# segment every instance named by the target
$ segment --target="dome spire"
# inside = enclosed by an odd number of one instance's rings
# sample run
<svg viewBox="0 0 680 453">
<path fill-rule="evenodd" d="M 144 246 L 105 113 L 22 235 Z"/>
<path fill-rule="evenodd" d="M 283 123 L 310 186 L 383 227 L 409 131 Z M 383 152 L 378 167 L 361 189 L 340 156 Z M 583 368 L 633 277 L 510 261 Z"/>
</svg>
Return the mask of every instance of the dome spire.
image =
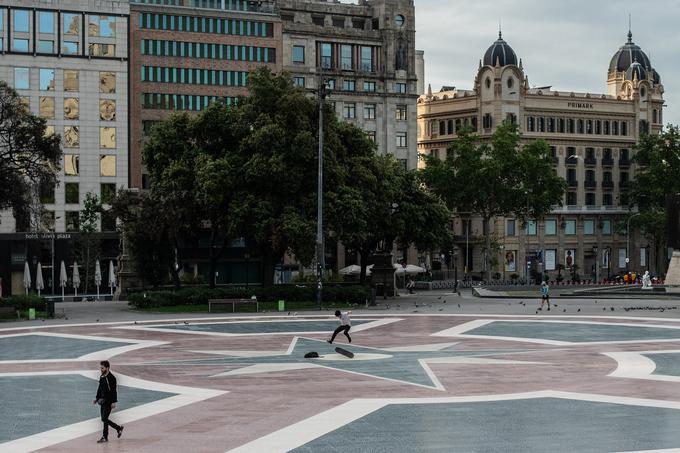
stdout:
<svg viewBox="0 0 680 453">
<path fill-rule="evenodd" d="M 502 40 L 502 23 L 500 18 L 499 21 L 499 33 L 498 31 L 499 40 Z"/>
<path fill-rule="evenodd" d="M 631 23 L 631 15 L 629 12 L 629 28 L 627 36 L 628 38 L 628 43 L 632 43 L 632 33 L 631 28 L 632 30 Z"/>
</svg>

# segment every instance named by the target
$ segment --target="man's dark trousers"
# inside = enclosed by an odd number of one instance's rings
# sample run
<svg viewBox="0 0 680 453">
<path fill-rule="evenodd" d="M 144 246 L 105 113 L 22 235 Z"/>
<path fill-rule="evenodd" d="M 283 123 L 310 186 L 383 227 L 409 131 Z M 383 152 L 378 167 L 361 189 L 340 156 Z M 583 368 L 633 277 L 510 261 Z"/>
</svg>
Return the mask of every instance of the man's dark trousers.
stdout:
<svg viewBox="0 0 680 453">
<path fill-rule="evenodd" d="M 109 426 L 110 426 L 117 431 L 120 431 L 121 427 L 108 419 L 112 410 L 112 402 L 105 401 L 101 406 L 101 419 L 103 423 L 103 437 L 108 440 L 108 436 Z"/>
</svg>

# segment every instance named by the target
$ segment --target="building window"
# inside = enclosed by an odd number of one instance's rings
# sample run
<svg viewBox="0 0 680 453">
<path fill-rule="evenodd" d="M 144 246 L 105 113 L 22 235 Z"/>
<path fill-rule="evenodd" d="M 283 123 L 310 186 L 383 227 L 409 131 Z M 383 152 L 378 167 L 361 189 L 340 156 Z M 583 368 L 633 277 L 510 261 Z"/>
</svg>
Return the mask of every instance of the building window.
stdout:
<svg viewBox="0 0 680 453">
<path fill-rule="evenodd" d="M 79 193 L 79 184 L 71 182 L 66 182 L 64 186 L 65 186 L 65 204 L 80 204 Z"/>
<path fill-rule="evenodd" d="M 320 64 L 323 69 L 330 69 L 332 66 L 332 47 L 330 43 L 321 43 L 320 47 L 321 49 L 321 57 Z"/>
<path fill-rule="evenodd" d="M 396 84 L 395 82 L 395 92 L 399 94 L 406 94 L 407 92 L 407 88 L 406 83 L 397 82 Z"/>
<path fill-rule="evenodd" d="M 595 123 L 595 134 L 600 135 L 602 132 L 602 121 L 600 120 L 596 120 Z"/>
<path fill-rule="evenodd" d="M 49 119 L 54 119 L 55 111 L 55 97 L 40 97 L 39 114 L 42 118 Z"/>
<path fill-rule="evenodd" d="M 453 120 L 448 120 L 447 123 L 447 133 L 450 135 L 454 134 L 454 124 Z"/>
<path fill-rule="evenodd" d="M 16 67 L 14 70 L 14 89 L 29 89 L 30 85 L 29 68 Z"/>
<path fill-rule="evenodd" d="M 527 118 L 527 131 L 530 132 L 534 132 L 535 130 L 535 118 L 530 116 L 528 117 Z"/>
<path fill-rule="evenodd" d="M 445 135 L 446 133 L 446 125 L 445 121 L 439 121 L 439 135 Z"/>
<path fill-rule="evenodd" d="M 89 15 L 88 34 L 89 37 L 115 37 L 115 30 L 116 20 L 115 16 L 109 16 Z M 164 19 L 168 16 L 163 15 Z"/>
<path fill-rule="evenodd" d="M 366 131 L 366 133 L 369 139 L 374 143 L 376 143 L 376 131 Z"/>
<path fill-rule="evenodd" d="M 115 100 L 105 99 L 101 99 L 99 102 L 99 106 L 100 120 L 105 121 L 115 121 L 116 117 L 116 105 Z"/>
<path fill-rule="evenodd" d="M 574 220 L 566 220 L 565 223 L 565 234 L 568 235 L 575 235 L 576 233 L 576 221 Z"/>
<path fill-rule="evenodd" d="M 79 154 L 64 154 L 64 174 L 67 176 L 79 176 Z"/>
<path fill-rule="evenodd" d="M 340 51 L 341 53 L 341 70 L 352 70 L 353 68 L 352 45 L 341 45 Z"/>
<path fill-rule="evenodd" d="M 610 123 L 608 120 L 604 120 L 603 123 L 603 134 L 605 135 L 609 135 L 610 133 Z"/>
<path fill-rule="evenodd" d="M 486 113 L 483 117 L 483 127 L 486 129 L 488 129 L 492 127 L 492 117 L 490 113 Z"/>
<path fill-rule="evenodd" d="M 113 72 L 99 72 L 99 79 L 100 93 L 111 94 L 116 92 L 116 74 Z"/>
<path fill-rule="evenodd" d="M 66 211 L 65 214 L 66 232 L 79 232 L 79 211 Z"/>
<path fill-rule="evenodd" d="M 557 132 L 560 133 L 564 133 L 565 131 L 565 122 L 564 118 L 558 118 L 557 121 Z"/>
<path fill-rule="evenodd" d="M 590 219 L 586 219 L 585 221 L 584 219 L 583 227 L 584 235 L 594 235 L 595 233 L 595 227 L 594 220 Z"/>
<path fill-rule="evenodd" d="M 396 108 L 396 120 L 406 120 L 407 118 L 407 106 L 405 105 L 397 105 Z"/>
<path fill-rule="evenodd" d="M 363 86 L 364 91 L 367 92 L 375 92 L 376 90 L 376 83 L 374 82 L 364 81 Z"/>
<path fill-rule="evenodd" d="M 40 76 L 40 80 L 39 89 L 42 91 L 55 91 L 55 84 L 54 69 L 39 69 Z"/>
<path fill-rule="evenodd" d="M 612 206 L 613 204 L 613 198 L 611 193 L 604 193 L 603 196 L 603 205 L 606 206 Z"/>
<path fill-rule="evenodd" d="M 567 120 L 567 133 L 574 133 L 575 131 L 575 124 L 574 119 L 570 118 L 568 119 Z"/>
<path fill-rule="evenodd" d="M 556 220 L 554 219 L 546 219 L 545 222 L 545 235 L 556 235 L 557 233 L 557 227 Z"/>
<path fill-rule="evenodd" d="M 547 118 L 547 132 L 555 132 L 555 118 L 551 117 Z"/>
<path fill-rule="evenodd" d="M 365 72 L 373 72 L 372 53 L 372 48 L 367 46 L 361 46 L 361 70 Z"/>
<path fill-rule="evenodd" d="M 376 104 L 365 104 L 364 107 L 364 118 L 367 119 L 375 119 L 376 117 Z"/>
<path fill-rule="evenodd" d="M 397 132 L 396 135 L 396 146 L 399 148 L 403 148 L 407 147 L 407 133 L 405 132 Z"/>
<path fill-rule="evenodd" d="M 586 206 L 594 206 L 596 205 L 595 196 L 596 194 L 592 192 L 588 192 L 585 194 Z"/>
<path fill-rule="evenodd" d="M 543 117 L 539 117 L 537 122 L 538 126 L 537 131 L 540 132 L 545 132 L 545 118 Z"/>
<path fill-rule="evenodd" d="M 30 27 L 29 10 L 13 10 L 13 32 L 22 32 L 27 33 L 30 31 Z"/>
<path fill-rule="evenodd" d="M 52 12 L 41 11 L 37 14 L 39 14 L 39 32 L 47 34 L 55 34 L 55 14 Z"/>
<path fill-rule="evenodd" d="M 404 171 L 407 171 L 408 169 L 408 160 L 406 159 L 397 159 L 401 166 Z"/>
<path fill-rule="evenodd" d="M 589 119 L 587 120 L 586 121 L 586 133 L 589 134 L 593 134 L 593 121 Z"/>
<path fill-rule="evenodd" d="M 602 226 L 602 234 L 605 235 L 611 235 L 612 233 L 612 225 L 611 220 L 602 220 L 601 224 Z"/>
<path fill-rule="evenodd" d="M 92 56 L 115 57 L 115 44 L 91 43 L 89 46 L 89 55 Z"/>
<path fill-rule="evenodd" d="M 112 149 L 116 147 L 116 127 L 100 127 L 100 148 Z"/>
<path fill-rule="evenodd" d="M 526 224 L 525 233 L 526 235 L 533 236 L 537 235 L 537 222 L 534 220 L 527 220 Z"/>
<path fill-rule="evenodd" d="M 305 86 L 305 78 L 303 77 L 294 77 L 293 80 L 295 86 L 297 87 L 304 88 Z"/>
<path fill-rule="evenodd" d="M 78 36 L 80 33 L 80 21 L 81 15 L 79 14 L 65 13 L 62 14 L 63 26 L 63 34 L 71 36 Z"/>
<path fill-rule="evenodd" d="M 355 91 L 356 87 L 356 83 L 355 80 L 351 79 L 346 79 L 344 80 L 343 81 L 343 90 L 346 91 Z"/>
<path fill-rule="evenodd" d="M 516 233 L 515 228 L 515 222 L 517 222 L 513 219 L 509 219 L 507 220 L 506 221 L 506 236 L 515 236 Z"/>
<path fill-rule="evenodd" d="M 12 50 L 16 52 L 28 52 L 29 50 L 29 40 L 25 39 L 18 39 L 16 38 L 12 40 Z"/>
<path fill-rule="evenodd" d="M 627 136 L 628 134 L 628 123 L 624 121 L 622 121 L 621 124 L 621 135 L 623 136 Z"/>
<path fill-rule="evenodd" d="M 116 155 L 100 155 L 100 176 L 105 177 L 116 177 Z"/>
<path fill-rule="evenodd" d="M 585 124 L 583 119 L 578 119 L 577 122 L 577 133 L 579 134 L 583 134 L 585 130 Z"/>
<path fill-rule="evenodd" d="M 116 185 L 111 183 L 101 183 L 100 186 L 100 199 L 103 204 L 109 204 L 116 194 Z"/>
<path fill-rule="evenodd" d="M 569 206 L 574 206 L 578 204 L 577 201 L 577 193 L 575 192 L 567 192 L 566 197 L 567 197 L 566 204 Z"/>
<path fill-rule="evenodd" d="M 79 44 L 76 42 L 64 41 L 62 45 L 62 51 L 61 53 L 65 55 L 77 55 L 78 53 Z"/>
<path fill-rule="evenodd" d="M 304 64 L 305 62 L 305 47 L 303 46 L 293 46 L 292 59 L 293 63 L 299 63 Z"/>
<path fill-rule="evenodd" d="M 64 126 L 64 132 L 63 139 L 64 147 L 71 148 L 79 148 L 79 130 L 78 126 Z"/>
<path fill-rule="evenodd" d="M 40 53 L 50 54 L 54 53 L 54 41 L 50 40 L 39 40 L 38 43 L 37 52 Z"/>
<path fill-rule="evenodd" d="M 41 203 L 46 204 L 55 204 L 55 189 L 54 185 L 50 184 L 42 184 L 39 189 L 39 196 Z"/>
<path fill-rule="evenodd" d="M 619 135 L 619 130 L 618 125 L 619 125 L 618 121 L 612 121 L 611 123 L 612 135 Z"/>
<path fill-rule="evenodd" d="M 75 120 L 79 119 L 79 98 L 65 98 L 63 102 L 64 102 L 64 118 L 70 120 Z"/>
<path fill-rule="evenodd" d="M 356 104 L 354 103 L 345 103 L 343 106 L 343 117 L 349 119 L 355 118 L 356 116 Z"/>
</svg>

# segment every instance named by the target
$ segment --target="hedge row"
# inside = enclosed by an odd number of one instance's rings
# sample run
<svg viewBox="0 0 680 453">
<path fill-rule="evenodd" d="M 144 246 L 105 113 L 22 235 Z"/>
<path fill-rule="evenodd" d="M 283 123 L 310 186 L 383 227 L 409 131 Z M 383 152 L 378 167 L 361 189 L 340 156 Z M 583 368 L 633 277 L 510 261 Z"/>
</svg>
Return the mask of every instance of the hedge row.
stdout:
<svg viewBox="0 0 680 453">
<path fill-rule="evenodd" d="M 42 297 L 34 293 L 30 293 L 28 294 L 15 295 L 0 300 L 0 307 L 12 307 L 18 310 L 26 310 L 30 308 L 34 308 L 38 311 L 42 311 L 46 310 L 46 300 Z"/>
<path fill-rule="evenodd" d="M 175 291 L 152 291 L 128 295 L 128 304 L 138 308 L 148 308 L 184 305 L 207 305 L 209 299 L 239 299 L 255 297 L 261 302 L 275 302 L 282 299 L 288 302 L 310 302 L 316 300 L 316 288 L 311 285 L 307 286 L 289 285 L 274 285 L 276 286 L 247 288 L 243 287 L 223 288 L 185 288 Z M 323 300 L 327 303 L 363 304 L 371 295 L 370 288 L 360 285 L 341 285 L 336 286 L 328 285 L 323 288 Z"/>
</svg>

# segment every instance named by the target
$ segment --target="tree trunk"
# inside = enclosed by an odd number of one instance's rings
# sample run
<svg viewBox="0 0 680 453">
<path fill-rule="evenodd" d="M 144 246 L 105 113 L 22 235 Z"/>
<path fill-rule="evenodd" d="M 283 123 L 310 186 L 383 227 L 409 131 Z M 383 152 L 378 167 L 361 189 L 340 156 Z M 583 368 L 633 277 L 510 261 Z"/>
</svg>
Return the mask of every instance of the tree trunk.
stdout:
<svg viewBox="0 0 680 453">
<path fill-rule="evenodd" d="M 484 220 L 485 230 L 484 232 L 485 236 L 485 246 L 483 274 L 483 280 L 488 276 L 490 272 L 489 261 L 491 246 L 491 238 L 490 217 L 486 216 Z"/>
<path fill-rule="evenodd" d="M 226 238 L 223 239 L 221 245 L 216 245 L 216 241 L 218 236 L 218 231 L 213 229 L 211 232 L 210 255 L 209 259 L 210 261 L 210 288 L 214 289 L 216 285 L 215 277 L 218 260 L 222 257 L 223 253 L 226 248 Z"/>
<path fill-rule="evenodd" d="M 275 265 L 279 260 L 281 256 L 277 257 L 271 249 L 267 249 L 262 251 L 262 282 L 263 286 L 273 286 L 274 284 Z"/>
<path fill-rule="evenodd" d="M 88 238 L 86 251 L 85 270 L 85 277 L 84 294 L 88 293 L 89 274 L 90 264 L 90 247 L 89 238 Z"/>
</svg>

